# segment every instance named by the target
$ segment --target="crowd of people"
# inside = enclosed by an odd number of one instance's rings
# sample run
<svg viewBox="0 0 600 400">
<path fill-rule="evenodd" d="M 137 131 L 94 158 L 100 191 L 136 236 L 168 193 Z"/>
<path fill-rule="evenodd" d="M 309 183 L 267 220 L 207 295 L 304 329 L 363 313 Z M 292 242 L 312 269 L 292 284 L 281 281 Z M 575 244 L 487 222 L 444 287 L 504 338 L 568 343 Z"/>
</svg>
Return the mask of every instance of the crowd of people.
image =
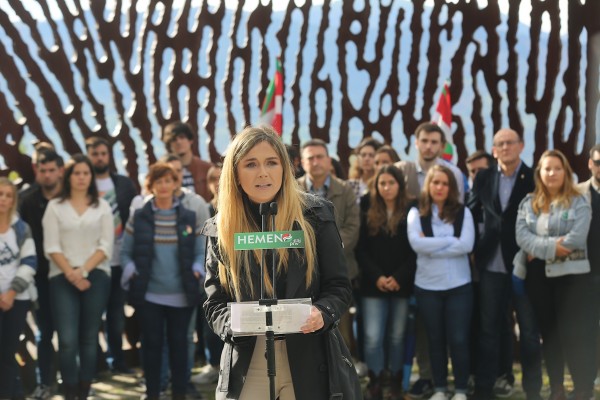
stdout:
<svg viewBox="0 0 600 400">
<path fill-rule="evenodd" d="M 100 357 L 106 357 L 114 374 L 134 374 L 123 349 L 126 303 L 135 308 L 134 320 L 141 332 L 139 352 L 148 400 L 159 399 L 169 386 L 172 399 L 199 398 L 194 384 L 217 384 L 216 399 L 266 399 L 270 390 L 264 336 L 239 337 L 232 334 L 230 303 L 260 299 L 262 289 L 279 299 L 311 298 L 310 314 L 299 332 L 276 336 L 273 349 L 277 367 L 274 391 L 280 400 L 345 398 L 451 400 L 510 398 L 515 386 L 513 349 L 518 345 L 523 391 L 528 400 L 543 399 L 543 365 L 549 378 L 549 400 L 593 400 L 600 307 L 600 144 L 591 148 L 589 160 L 590 179 L 577 185 L 568 159 L 558 150 L 545 151 L 533 169 L 522 161 L 523 136 L 510 128 L 496 131 L 490 153 L 481 148 L 466 159 L 465 173 L 441 156 L 445 144 L 445 133 L 434 123 L 421 123 L 414 133 L 417 158 L 403 161 L 391 146 L 367 136 L 355 147 L 347 180 L 341 164 L 329 155 L 329 143 L 311 138 L 295 152 L 267 127 L 247 127 L 234 137 L 221 161 L 213 164 L 193 155 L 194 134 L 188 124 L 176 121 L 164 127 L 162 136 L 167 153 L 149 168 L 141 194 L 132 179 L 115 173 L 109 141 L 95 136 L 86 140 L 86 154 L 74 154 L 66 163 L 50 144 L 37 145 L 33 160 L 36 182 L 20 192 L 7 178 L 0 179 L 0 400 L 23 397 L 14 356 L 28 311 L 32 309 L 38 330 L 37 387 L 29 398 L 46 399 L 57 391 L 57 372 L 62 382 L 60 389 L 67 400 L 88 398 Z M 278 210 L 267 228 L 278 231 L 303 230 L 306 242 L 304 249 L 266 251 L 266 265 L 261 265 L 261 251 L 234 251 L 233 233 L 261 231 L 261 203 L 277 202 Z M 206 363 L 197 375 L 191 376 L 199 352 Z M 572 394 L 565 389 L 565 365 L 574 381 Z M 107 350 L 100 350 L 98 332 L 105 331 Z M 357 373 L 369 378 L 366 390 L 361 391 Z M 414 358 L 419 377 L 410 383 Z M 58 349 L 52 343 L 56 332 Z"/>
</svg>

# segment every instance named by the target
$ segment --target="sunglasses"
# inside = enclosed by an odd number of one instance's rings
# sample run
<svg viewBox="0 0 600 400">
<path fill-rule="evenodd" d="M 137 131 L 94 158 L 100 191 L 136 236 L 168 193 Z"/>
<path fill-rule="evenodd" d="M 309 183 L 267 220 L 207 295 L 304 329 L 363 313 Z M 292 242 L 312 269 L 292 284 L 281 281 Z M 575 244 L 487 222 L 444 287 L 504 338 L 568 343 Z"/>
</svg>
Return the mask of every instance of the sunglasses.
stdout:
<svg viewBox="0 0 600 400">
<path fill-rule="evenodd" d="M 596 159 L 596 160 L 593 159 L 591 160 L 596 167 L 600 167 L 600 159 Z"/>
</svg>

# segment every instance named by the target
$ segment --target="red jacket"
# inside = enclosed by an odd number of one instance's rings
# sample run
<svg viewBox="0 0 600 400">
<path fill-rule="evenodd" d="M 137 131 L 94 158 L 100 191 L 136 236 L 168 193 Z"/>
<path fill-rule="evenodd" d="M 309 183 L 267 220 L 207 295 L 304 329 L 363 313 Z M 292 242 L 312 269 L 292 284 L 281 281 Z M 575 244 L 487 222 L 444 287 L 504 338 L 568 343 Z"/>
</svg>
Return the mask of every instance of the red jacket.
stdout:
<svg viewBox="0 0 600 400">
<path fill-rule="evenodd" d="M 197 194 L 201 196 L 208 202 L 213 198 L 212 193 L 209 191 L 207 183 L 207 173 L 212 165 L 211 163 L 203 160 L 196 156 L 193 156 L 190 164 L 186 167 L 192 175 L 194 181 L 195 191 Z"/>
</svg>

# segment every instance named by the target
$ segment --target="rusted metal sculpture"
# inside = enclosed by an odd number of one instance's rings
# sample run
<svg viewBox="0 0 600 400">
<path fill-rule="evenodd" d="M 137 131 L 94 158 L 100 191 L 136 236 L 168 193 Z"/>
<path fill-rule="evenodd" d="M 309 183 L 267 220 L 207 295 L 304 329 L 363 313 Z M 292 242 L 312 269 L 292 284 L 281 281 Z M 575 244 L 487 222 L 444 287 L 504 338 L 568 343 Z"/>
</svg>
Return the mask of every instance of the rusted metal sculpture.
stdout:
<svg viewBox="0 0 600 400">
<path fill-rule="evenodd" d="M 6 83 L 6 91 L 0 93 L 0 151 L 9 170 L 17 170 L 27 182 L 33 179 L 28 156 L 17 150 L 27 133 L 41 140 L 59 140 L 67 153 L 80 152 L 84 137 L 100 134 L 124 152 L 128 175 L 139 176 L 138 152 L 143 150 L 145 163 L 152 163 L 159 155 L 154 147 L 162 125 L 169 120 L 184 119 L 209 140 L 203 157 L 217 160 L 221 153 L 215 146 L 218 119 L 225 119 L 226 135 L 230 136 L 252 120 L 253 110 L 267 85 L 269 65 L 275 56 L 264 43 L 270 41 L 279 45 L 283 64 L 295 67 L 296 79 L 287 80 L 286 93 L 292 116 L 285 121 L 292 143 L 299 143 L 302 129 L 328 142 L 332 131 L 339 131 L 337 154 L 346 167 L 351 149 L 348 133 L 354 120 L 361 125 L 364 136 L 376 131 L 388 142 L 393 142 L 394 123 L 401 120 L 406 142 L 418 123 L 429 118 L 443 72 L 441 64 L 450 62 L 451 97 L 458 100 L 467 89 L 474 92 L 471 110 L 454 110 L 455 138 L 459 160 L 464 160 L 468 152 L 465 141 L 469 124 L 477 148 L 485 147 L 485 138 L 507 122 L 518 131 L 524 132 L 523 114 L 516 105 L 524 102 L 525 113 L 534 117 L 535 159 L 551 143 L 566 154 L 580 173 L 585 173 L 588 148 L 596 142 L 598 95 L 598 56 L 582 77 L 582 54 L 598 54 L 598 40 L 588 40 L 585 48 L 581 44 L 582 33 L 589 39 L 600 32 L 600 1 L 568 1 L 568 58 L 562 52 L 559 1 L 532 0 L 527 40 L 530 44 L 524 92 L 519 86 L 518 71 L 523 59 L 517 56 L 520 0 L 507 0 L 508 13 L 503 15 L 496 0 L 481 9 L 476 1 L 452 3 L 413 0 L 410 14 L 395 2 L 364 1 L 364 9 L 356 10 L 352 1 L 314 5 L 309 1 L 298 7 L 292 0 L 283 11 L 274 11 L 272 2 L 247 12 L 241 0 L 236 10 L 228 10 L 223 1 L 217 6 L 202 5 L 194 8 L 188 0 L 177 10 L 171 1 L 149 0 L 149 6 L 139 10 L 137 0 L 126 10 L 122 0 L 115 0 L 116 10 L 108 10 L 108 1 L 92 0 L 87 10 L 77 1 L 55 0 L 58 10 L 51 10 L 46 0 L 35 2 L 10 1 L 0 8 L 0 24 L 4 35 L 0 41 L 0 74 Z M 348 69 L 366 72 L 363 98 L 349 98 L 350 89 L 355 82 Z M 456 34 L 457 23 L 461 36 L 451 60 L 442 60 L 446 38 Z M 507 69 L 499 73 L 499 47 L 507 47 Z M 465 70 L 473 77 L 481 77 L 486 91 L 465 80 Z M 373 97 L 389 106 L 373 111 L 368 103 Z M 316 44 L 314 60 L 304 58 L 305 49 Z M 290 42 L 297 43 L 298 54 L 286 52 Z M 541 50 L 547 55 L 540 71 L 538 58 Z M 508 30 L 501 34 L 497 31 L 504 17 Z M 309 75 L 309 87 L 301 87 L 301 77 Z M 581 108 L 580 93 L 585 93 L 587 110 Z M 382 59 L 389 60 L 391 71 L 383 71 Z M 542 20 L 549 20 L 549 31 L 542 33 Z M 47 21 L 34 19 L 33 6 Z M 107 92 L 97 92 L 96 81 L 101 81 Z M 560 104 L 557 117 L 552 119 L 553 104 Z M 491 102 L 491 117 L 485 114 L 485 102 Z M 565 86 L 564 93 L 556 93 L 557 81 Z M 250 73 L 258 58 L 258 77 Z M 318 96 L 325 99 L 320 110 L 316 105 Z M 422 51 L 424 34 L 429 37 L 426 49 Z M 411 36 L 410 46 L 404 46 L 402 39 Z M 254 48 L 252 38 L 258 36 L 260 45 Z M 330 56 L 337 55 L 337 65 L 331 65 Z M 109 129 L 110 119 L 116 119 L 115 129 Z M 241 108 L 241 116 L 233 111 L 237 103 Z M 326 35 L 336 36 L 333 47 Z M 483 44 L 477 34 L 485 33 L 486 39 Z M 135 146 L 142 139 L 145 149 Z M 375 55 L 371 58 L 364 56 L 369 50 Z M 368 32 L 376 37 L 368 43 Z M 568 66 L 560 74 L 560 64 Z M 583 153 L 579 143 L 583 133 Z"/>
</svg>

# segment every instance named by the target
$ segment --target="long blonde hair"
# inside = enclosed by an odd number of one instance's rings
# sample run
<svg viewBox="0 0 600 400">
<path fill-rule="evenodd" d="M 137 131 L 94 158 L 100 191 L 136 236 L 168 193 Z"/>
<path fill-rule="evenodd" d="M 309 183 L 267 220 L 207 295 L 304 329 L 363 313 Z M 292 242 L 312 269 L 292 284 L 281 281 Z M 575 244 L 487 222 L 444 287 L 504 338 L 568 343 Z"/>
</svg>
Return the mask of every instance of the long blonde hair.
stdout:
<svg viewBox="0 0 600 400">
<path fill-rule="evenodd" d="M 314 231 L 304 216 L 305 198 L 295 179 L 291 163 L 286 148 L 279 136 L 269 127 L 254 127 L 250 126 L 237 133 L 228 148 L 224 160 L 219 185 L 218 201 L 219 211 L 217 215 L 218 245 L 223 264 L 219 263 L 219 278 L 222 286 L 238 300 L 242 299 L 241 293 L 245 284 L 254 298 L 255 290 L 252 283 L 250 269 L 252 255 L 258 263 L 260 259 L 260 251 L 234 251 L 234 233 L 251 232 L 260 230 L 245 206 L 243 192 L 237 176 L 237 168 L 240 161 L 259 143 L 265 142 L 272 146 L 279 158 L 283 169 L 282 185 L 274 200 L 278 203 L 278 212 L 276 217 L 274 230 L 291 230 L 296 222 L 304 232 L 305 238 L 304 258 L 307 265 L 306 278 L 306 288 L 310 285 L 314 275 L 316 246 Z M 277 270 L 286 269 L 289 257 L 289 252 L 298 250 L 279 249 Z M 264 286 L 267 293 L 272 294 L 272 284 L 268 273 L 264 273 Z"/>
<path fill-rule="evenodd" d="M 6 177 L 0 177 L 0 186 L 6 186 L 10 187 L 13 193 L 13 203 L 9 211 L 8 216 L 8 222 L 10 223 L 12 219 L 15 215 L 17 213 L 18 197 L 18 192 L 16 186 Z"/>
<path fill-rule="evenodd" d="M 534 213 L 539 214 L 547 205 L 548 207 L 552 201 L 565 208 L 569 207 L 573 198 L 577 197 L 581 194 L 575 186 L 573 179 L 573 171 L 568 160 L 562 152 L 558 150 L 546 150 L 542 155 L 539 160 L 534 173 L 535 189 L 533 193 L 532 206 Z M 560 160 L 564 169 L 564 182 L 557 196 L 551 201 L 551 196 L 541 179 L 541 166 L 544 159 L 550 157 L 554 157 Z"/>
</svg>

